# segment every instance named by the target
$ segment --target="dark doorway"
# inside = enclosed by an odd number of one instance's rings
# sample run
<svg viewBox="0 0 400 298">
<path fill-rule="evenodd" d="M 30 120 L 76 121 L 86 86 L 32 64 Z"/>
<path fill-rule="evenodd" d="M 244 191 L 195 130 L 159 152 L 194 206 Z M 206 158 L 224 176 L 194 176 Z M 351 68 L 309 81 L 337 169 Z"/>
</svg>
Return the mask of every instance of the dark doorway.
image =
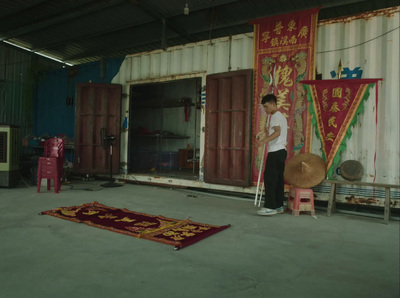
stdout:
<svg viewBox="0 0 400 298">
<path fill-rule="evenodd" d="M 200 104 L 201 78 L 194 78 L 158 83 L 154 83 L 131 86 L 130 95 L 130 122 L 129 145 L 129 173 L 156 173 L 157 175 L 182 178 L 197 179 L 199 169 L 200 117 Z"/>
</svg>

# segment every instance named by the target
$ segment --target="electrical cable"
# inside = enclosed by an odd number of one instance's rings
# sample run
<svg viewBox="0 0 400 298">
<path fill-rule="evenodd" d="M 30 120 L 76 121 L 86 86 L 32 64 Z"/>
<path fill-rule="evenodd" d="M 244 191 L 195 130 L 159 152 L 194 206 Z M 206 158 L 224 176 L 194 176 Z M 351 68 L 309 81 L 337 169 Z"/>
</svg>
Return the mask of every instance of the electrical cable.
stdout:
<svg viewBox="0 0 400 298">
<path fill-rule="evenodd" d="M 341 51 L 353 48 L 367 43 L 377 39 L 394 31 L 400 28 L 400 26 L 399 26 L 376 37 L 358 44 L 356 45 L 351 46 L 344 48 L 331 50 L 316 52 L 318 54 L 328 53 L 337 51 Z"/>
</svg>

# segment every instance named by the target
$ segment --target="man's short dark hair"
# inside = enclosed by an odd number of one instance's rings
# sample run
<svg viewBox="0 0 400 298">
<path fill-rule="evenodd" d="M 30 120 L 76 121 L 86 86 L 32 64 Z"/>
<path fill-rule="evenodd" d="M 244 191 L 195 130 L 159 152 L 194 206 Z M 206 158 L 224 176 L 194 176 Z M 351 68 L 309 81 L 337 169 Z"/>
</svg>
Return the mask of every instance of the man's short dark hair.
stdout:
<svg viewBox="0 0 400 298">
<path fill-rule="evenodd" d="M 263 106 L 266 102 L 273 103 L 277 104 L 277 99 L 275 95 L 273 94 L 267 94 L 267 95 L 263 97 L 261 102 Z"/>
</svg>

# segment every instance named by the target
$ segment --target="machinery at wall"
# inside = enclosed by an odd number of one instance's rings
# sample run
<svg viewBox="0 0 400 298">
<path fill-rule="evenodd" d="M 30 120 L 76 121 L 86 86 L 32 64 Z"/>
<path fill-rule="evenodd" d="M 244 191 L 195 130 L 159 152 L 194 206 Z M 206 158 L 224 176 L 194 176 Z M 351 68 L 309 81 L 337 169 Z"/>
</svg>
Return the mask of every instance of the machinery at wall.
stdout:
<svg viewBox="0 0 400 298">
<path fill-rule="evenodd" d="M 19 127 L 14 125 L 0 124 L 0 187 L 12 187 L 16 186 L 19 180 Z"/>
</svg>

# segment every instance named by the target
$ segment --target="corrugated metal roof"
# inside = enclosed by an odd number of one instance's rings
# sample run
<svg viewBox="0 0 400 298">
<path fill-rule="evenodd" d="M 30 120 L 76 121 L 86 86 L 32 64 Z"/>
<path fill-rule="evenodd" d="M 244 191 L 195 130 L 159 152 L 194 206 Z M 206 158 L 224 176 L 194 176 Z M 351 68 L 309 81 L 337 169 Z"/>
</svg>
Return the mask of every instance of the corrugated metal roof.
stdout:
<svg viewBox="0 0 400 298">
<path fill-rule="evenodd" d="M 76 1 L 54 0 L 1 0 L 0 5 L 0 40 L 9 42 L 72 64 L 79 64 L 110 57 L 123 56 L 162 48 L 163 32 L 163 19 L 166 23 L 165 46 L 172 46 L 238 34 L 252 32 L 253 28 L 248 23 L 253 19 L 321 6 L 319 17 L 323 19 L 342 16 L 398 5 L 398 0 L 349 0 L 345 1 L 319 0 L 296 1 L 286 0 L 263 1 L 257 0 L 166 0 L 84 0 Z M 190 12 L 188 16 L 182 13 L 187 2 Z"/>
</svg>

